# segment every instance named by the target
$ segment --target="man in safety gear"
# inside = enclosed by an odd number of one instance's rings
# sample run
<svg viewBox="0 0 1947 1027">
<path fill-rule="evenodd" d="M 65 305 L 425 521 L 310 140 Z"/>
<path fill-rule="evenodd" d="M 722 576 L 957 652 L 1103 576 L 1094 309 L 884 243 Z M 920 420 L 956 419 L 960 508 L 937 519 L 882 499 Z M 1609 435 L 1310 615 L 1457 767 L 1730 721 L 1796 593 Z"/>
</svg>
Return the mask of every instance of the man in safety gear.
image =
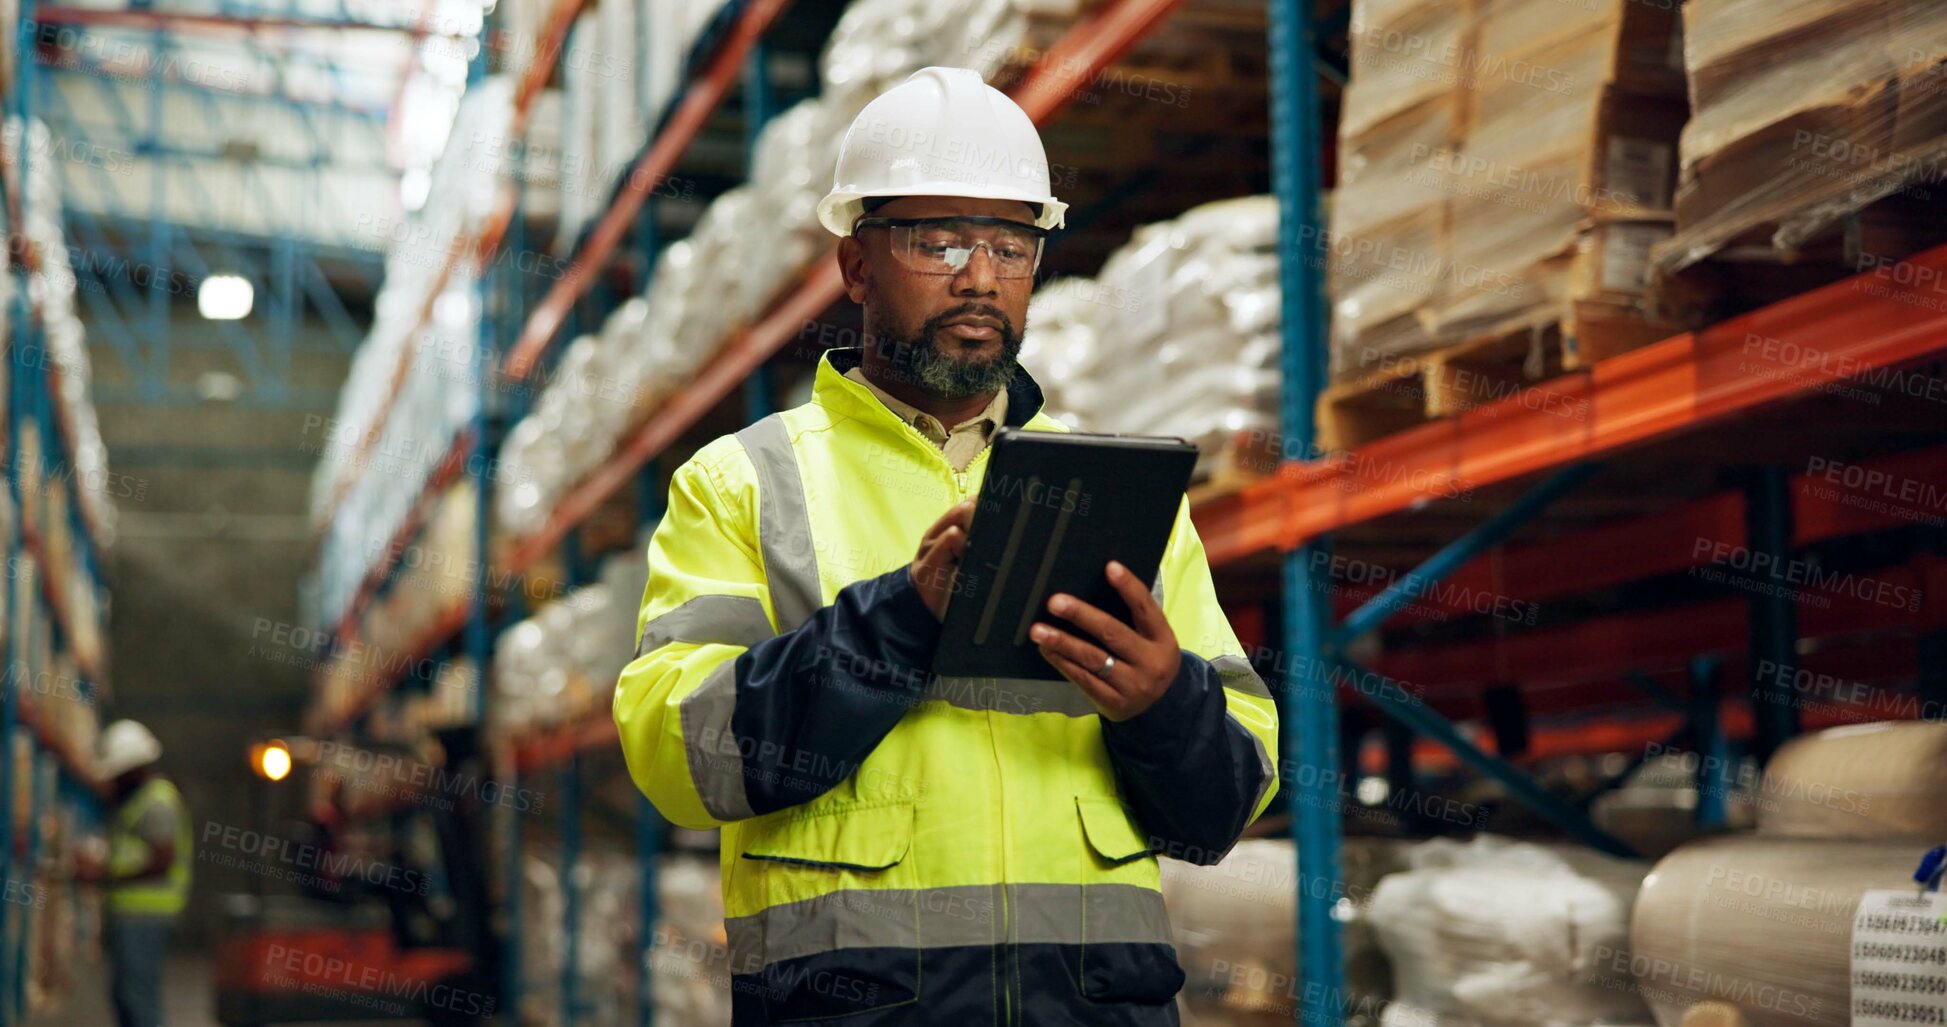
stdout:
<svg viewBox="0 0 1947 1027">
<path fill-rule="evenodd" d="M 188 899 L 193 853 L 192 826 L 177 787 L 155 770 L 163 749 L 155 737 L 142 723 L 124 719 L 110 724 L 99 737 L 96 775 L 107 793 L 107 864 L 83 863 L 77 876 L 102 883 L 106 900 L 105 937 L 111 972 L 111 996 L 120 1027 L 160 1027 L 163 1023 L 163 963 L 169 936 Z"/>
<path fill-rule="evenodd" d="M 1157 855 L 1216 863 L 1268 801 L 1275 787 L 1276 709 L 1218 606 L 1204 552 L 1183 502 L 1153 591 L 1115 563 L 1104 570 L 1133 611 L 1127 623 L 1060 593 L 1046 607 L 1103 640 L 1106 649 L 1041 623 L 1032 636 L 1067 681 L 942 678 L 928 672 L 996 427 L 1063 432 L 1016 356 L 1044 235 L 1063 222 L 1040 139 L 1026 113 L 967 69 L 925 68 L 868 104 L 849 128 L 820 220 L 837 235 L 846 294 L 864 307 L 868 344 L 822 356 L 811 401 L 709 443 L 673 474 L 667 512 L 652 540 L 636 657 L 621 674 L 613 709 L 634 781 L 673 823 L 696 828 L 719 827 L 735 1025 L 817 1020 L 838 1027 L 889 1024 L 1172 1024 L 1182 981 L 1159 888 Z"/>
</svg>

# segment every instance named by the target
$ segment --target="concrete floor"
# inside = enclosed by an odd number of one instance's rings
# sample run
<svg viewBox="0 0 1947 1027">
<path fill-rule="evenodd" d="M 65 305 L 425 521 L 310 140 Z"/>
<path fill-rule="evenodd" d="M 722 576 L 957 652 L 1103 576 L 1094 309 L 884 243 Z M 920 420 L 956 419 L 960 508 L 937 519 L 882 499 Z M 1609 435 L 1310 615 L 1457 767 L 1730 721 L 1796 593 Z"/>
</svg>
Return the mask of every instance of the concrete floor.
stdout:
<svg viewBox="0 0 1947 1027">
<path fill-rule="evenodd" d="M 165 993 L 167 1027 L 219 1027 L 214 1017 L 213 971 L 207 954 L 195 952 L 171 952 L 167 962 Z M 101 965 L 76 967 L 76 983 L 60 1006 L 28 1017 L 21 1027 L 116 1027 L 108 995 L 106 969 Z M 361 1024 L 337 1021 L 331 1027 L 397 1027 L 398 1022 Z"/>
<path fill-rule="evenodd" d="M 211 966 L 206 956 L 192 953 L 171 953 L 167 963 L 165 990 L 167 1027 L 216 1027 Z M 76 982 L 60 1006 L 28 1017 L 23 1027 L 114 1027 L 115 1022 L 108 996 L 106 967 L 101 965 L 76 966 Z"/>
</svg>

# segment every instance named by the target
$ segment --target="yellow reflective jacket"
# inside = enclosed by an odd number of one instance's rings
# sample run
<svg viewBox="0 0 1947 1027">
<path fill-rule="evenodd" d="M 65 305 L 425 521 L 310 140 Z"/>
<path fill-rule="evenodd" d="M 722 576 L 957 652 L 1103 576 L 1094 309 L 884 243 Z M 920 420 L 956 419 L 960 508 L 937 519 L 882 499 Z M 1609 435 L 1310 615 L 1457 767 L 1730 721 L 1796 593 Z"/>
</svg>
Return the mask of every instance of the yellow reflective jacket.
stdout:
<svg viewBox="0 0 1947 1027">
<path fill-rule="evenodd" d="M 672 476 L 667 513 L 652 538 L 636 656 L 619 679 L 613 710 L 633 779 L 666 817 L 683 827 L 721 827 L 721 862 L 737 1025 L 829 1019 L 832 1024 L 1175 1024 L 1172 997 L 1182 984 L 1158 885 L 1157 854 L 1209 864 L 1221 858 L 1275 790 L 1276 708 L 1219 608 L 1202 546 L 1182 504 L 1155 588 L 1185 656 L 1171 689 L 1147 712 L 1119 723 L 1104 720 L 1070 682 L 941 678 L 928 672 L 940 627 L 906 576 L 921 535 L 952 504 L 979 491 L 991 448 L 957 474 L 937 447 L 844 373 L 862 359 L 857 348 L 829 351 L 819 362 L 812 401 L 710 442 Z M 1032 430 L 1067 430 L 1042 412 L 1041 389 L 1022 371 L 1009 386 L 1008 424 Z"/>
<path fill-rule="evenodd" d="M 194 852 L 193 832 L 184 800 L 173 784 L 163 777 L 151 777 L 114 809 L 108 824 L 109 857 L 107 868 L 113 878 L 123 878 L 148 864 L 155 850 L 145 835 L 143 820 L 158 806 L 168 815 L 174 837 L 174 857 L 167 871 L 156 877 L 115 881 L 107 887 L 106 902 L 110 913 L 126 916 L 172 917 L 181 913 L 188 901 Z"/>
</svg>

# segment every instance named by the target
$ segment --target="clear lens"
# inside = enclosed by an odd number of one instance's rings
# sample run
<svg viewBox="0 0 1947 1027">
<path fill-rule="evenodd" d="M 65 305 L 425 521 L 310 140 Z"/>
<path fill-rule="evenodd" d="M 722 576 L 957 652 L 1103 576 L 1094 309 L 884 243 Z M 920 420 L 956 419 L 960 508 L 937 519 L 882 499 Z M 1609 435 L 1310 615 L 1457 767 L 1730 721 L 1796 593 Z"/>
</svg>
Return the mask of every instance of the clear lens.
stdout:
<svg viewBox="0 0 1947 1027">
<path fill-rule="evenodd" d="M 1037 268 L 1045 238 L 1036 228 L 998 218 L 966 217 L 913 220 L 865 219 L 860 222 L 861 228 L 877 222 L 889 228 L 891 253 L 907 268 L 923 274 L 958 275 L 973 258 L 976 251 L 984 250 L 997 279 L 1019 279 L 1032 277 Z"/>
</svg>

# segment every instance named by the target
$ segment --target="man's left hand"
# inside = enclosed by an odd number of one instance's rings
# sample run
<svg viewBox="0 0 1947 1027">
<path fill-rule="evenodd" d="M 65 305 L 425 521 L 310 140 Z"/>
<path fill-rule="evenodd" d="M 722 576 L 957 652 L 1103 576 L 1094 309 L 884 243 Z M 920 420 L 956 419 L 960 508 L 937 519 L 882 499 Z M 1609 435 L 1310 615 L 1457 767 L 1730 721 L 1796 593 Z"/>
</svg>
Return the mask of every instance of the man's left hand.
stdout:
<svg viewBox="0 0 1947 1027">
<path fill-rule="evenodd" d="M 1099 646 L 1040 621 L 1033 626 L 1031 636 L 1043 654 L 1063 675 L 1082 689 L 1106 719 L 1120 722 L 1142 713 L 1163 696 L 1177 675 L 1182 655 L 1173 631 L 1150 591 L 1118 561 L 1107 565 L 1107 578 L 1131 609 L 1131 621 L 1127 624 L 1095 606 L 1064 592 L 1049 598 L 1047 610 L 1090 633 L 1103 642 Z M 1107 657 L 1113 657 L 1113 665 L 1102 673 Z"/>
</svg>

